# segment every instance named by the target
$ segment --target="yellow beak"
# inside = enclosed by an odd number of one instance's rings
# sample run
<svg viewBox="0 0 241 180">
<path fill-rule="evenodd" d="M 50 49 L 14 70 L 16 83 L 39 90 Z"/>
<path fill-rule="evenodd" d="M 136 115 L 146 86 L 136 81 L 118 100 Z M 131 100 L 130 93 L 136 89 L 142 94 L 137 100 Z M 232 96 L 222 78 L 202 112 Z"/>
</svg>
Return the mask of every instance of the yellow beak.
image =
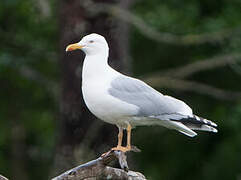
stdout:
<svg viewBox="0 0 241 180">
<path fill-rule="evenodd" d="M 75 44 L 71 44 L 66 47 L 66 51 L 72 51 L 78 49 L 80 49 L 84 47 L 83 45 L 79 45 L 78 43 L 73 43 Z"/>
</svg>

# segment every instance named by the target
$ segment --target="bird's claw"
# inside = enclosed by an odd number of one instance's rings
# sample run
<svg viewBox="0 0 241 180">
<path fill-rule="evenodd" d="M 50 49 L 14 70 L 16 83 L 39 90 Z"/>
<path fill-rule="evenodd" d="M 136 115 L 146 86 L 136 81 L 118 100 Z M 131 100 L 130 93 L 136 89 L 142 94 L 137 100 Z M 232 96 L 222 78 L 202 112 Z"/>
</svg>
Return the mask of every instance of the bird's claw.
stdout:
<svg viewBox="0 0 241 180">
<path fill-rule="evenodd" d="M 124 147 L 122 146 L 119 146 L 112 148 L 111 151 L 119 151 L 124 152 L 124 153 L 132 150 L 131 146 Z"/>
<path fill-rule="evenodd" d="M 118 146 L 113 148 L 112 147 L 111 151 L 120 151 L 125 153 L 130 151 L 137 152 L 141 152 L 141 150 L 135 146 L 128 146 L 130 147 L 126 146 L 128 147 Z"/>
<path fill-rule="evenodd" d="M 128 147 L 118 146 L 116 147 L 114 147 L 110 150 L 109 151 L 102 154 L 101 157 L 103 157 L 107 155 L 111 152 L 116 151 L 120 151 L 124 153 L 131 151 L 136 152 L 141 152 L 141 150 L 135 146 L 129 146 L 131 147 L 126 146 Z"/>
</svg>

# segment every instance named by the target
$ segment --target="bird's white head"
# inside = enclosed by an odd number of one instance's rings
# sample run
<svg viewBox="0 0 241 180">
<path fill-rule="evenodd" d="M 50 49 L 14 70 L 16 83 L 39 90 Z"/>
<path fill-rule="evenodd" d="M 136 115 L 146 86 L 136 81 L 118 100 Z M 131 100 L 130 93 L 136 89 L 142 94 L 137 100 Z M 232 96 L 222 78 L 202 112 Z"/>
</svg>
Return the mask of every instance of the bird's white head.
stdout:
<svg viewBox="0 0 241 180">
<path fill-rule="evenodd" d="M 66 47 L 66 51 L 71 51 L 75 50 L 80 49 L 85 52 L 86 55 L 106 54 L 108 54 L 109 48 L 107 43 L 104 37 L 98 34 L 94 33 L 87 35 L 82 38 L 78 43 L 71 44 Z"/>
</svg>

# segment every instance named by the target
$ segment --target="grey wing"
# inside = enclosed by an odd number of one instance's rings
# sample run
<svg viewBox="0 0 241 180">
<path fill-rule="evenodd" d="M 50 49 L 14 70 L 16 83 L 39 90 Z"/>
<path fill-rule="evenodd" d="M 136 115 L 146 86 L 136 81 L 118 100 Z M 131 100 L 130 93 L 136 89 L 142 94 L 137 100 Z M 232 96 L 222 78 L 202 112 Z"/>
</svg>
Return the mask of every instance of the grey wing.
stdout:
<svg viewBox="0 0 241 180">
<path fill-rule="evenodd" d="M 152 117 L 170 117 L 169 120 L 172 116 L 175 119 L 180 119 L 179 115 L 191 116 L 192 112 L 191 108 L 183 102 L 170 96 L 166 96 L 160 93 L 142 81 L 138 80 L 139 79 L 132 78 L 125 76 L 120 76 L 111 81 L 111 86 L 108 90 L 109 94 L 114 97 L 120 100 L 136 106 L 139 108 L 137 116 Z"/>
<path fill-rule="evenodd" d="M 150 117 L 155 119 L 166 120 L 168 121 L 159 121 L 160 125 L 173 129 L 175 129 L 184 134 L 192 137 L 198 135 L 192 130 L 201 130 L 205 131 L 218 132 L 215 128 L 217 125 L 211 121 L 197 116 L 193 114 L 192 109 L 182 101 L 169 96 L 165 96 L 149 86 L 145 83 L 137 79 L 132 78 L 125 76 L 120 76 L 111 82 L 111 86 L 108 90 L 109 94 L 114 97 L 120 100 L 136 106 L 140 109 L 136 115 L 138 117 Z"/>
</svg>

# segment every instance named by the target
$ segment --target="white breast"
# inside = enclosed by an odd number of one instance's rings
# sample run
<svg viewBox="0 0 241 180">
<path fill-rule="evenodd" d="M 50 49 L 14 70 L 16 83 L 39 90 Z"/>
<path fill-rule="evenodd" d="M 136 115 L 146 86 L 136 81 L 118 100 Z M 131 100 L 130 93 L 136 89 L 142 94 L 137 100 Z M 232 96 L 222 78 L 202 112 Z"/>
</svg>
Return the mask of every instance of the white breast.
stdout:
<svg viewBox="0 0 241 180">
<path fill-rule="evenodd" d="M 114 124 L 119 124 L 127 118 L 137 113 L 138 109 L 136 106 L 126 103 L 117 99 L 110 95 L 109 96 L 108 90 L 111 84 L 111 80 L 117 77 L 119 73 L 109 67 L 107 63 L 103 65 L 103 63 L 100 64 L 97 62 L 94 63 L 93 59 L 85 59 L 83 70 L 82 79 L 82 89 L 84 100 L 89 110 L 96 116 L 102 120 Z"/>
</svg>

